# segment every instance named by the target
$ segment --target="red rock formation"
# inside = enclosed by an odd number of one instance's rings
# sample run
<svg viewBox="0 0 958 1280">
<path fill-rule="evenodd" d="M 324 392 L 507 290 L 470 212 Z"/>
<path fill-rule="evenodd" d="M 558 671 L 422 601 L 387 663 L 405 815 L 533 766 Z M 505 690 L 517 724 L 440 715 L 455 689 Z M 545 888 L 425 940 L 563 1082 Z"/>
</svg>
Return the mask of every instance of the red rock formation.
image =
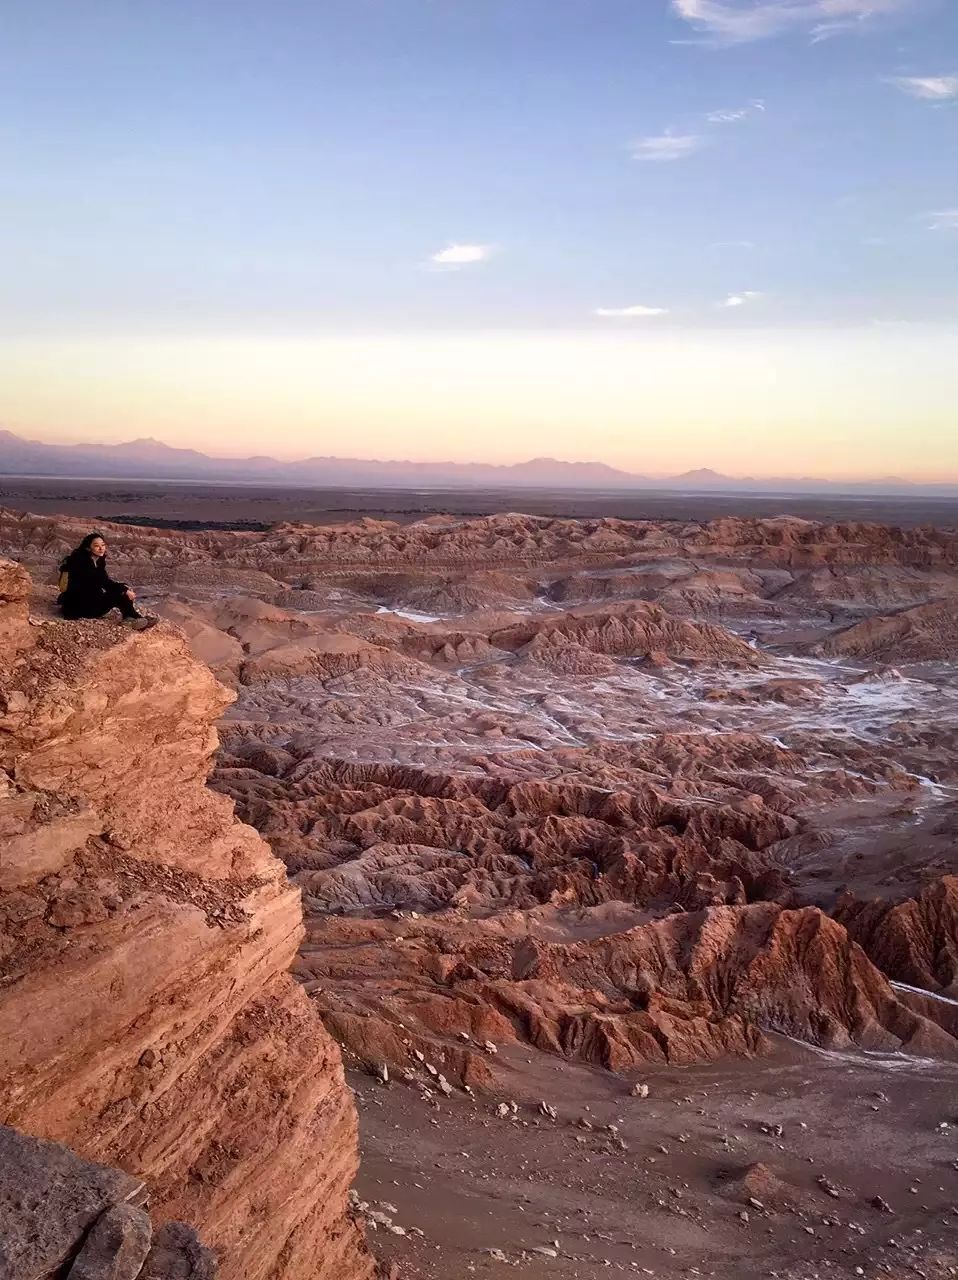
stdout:
<svg viewBox="0 0 958 1280">
<path fill-rule="evenodd" d="M 150 1181 L 156 1218 L 191 1220 L 220 1255 L 220 1275 L 233 1280 L 366 1280 L 372 1265 L 346 1209 L 346 1195 L 357 1161 L 356 1118 L 337 1049 L 288 973 L 303 927 L 298 895 L 260 837 L 234 818 L 230 802 L 204 786 L 217 740 L 213 724 L 231 698 L 167 625 L 137 635 L 107 621 L 74 623 L 26 619 L 28 581 L 18 566 L 0 566 L 0 691 L 0 825 L 6 839 L 0 877 L 0 965 L 0 1120 L 35 1135 L 64 1142 L 87 1158 L 117 1165 Z"/>
<path fill-rule="evenodd" d="M 649 1062 L 684 1064 L 759 1053 L 768 1047 L 767 1032 L 776 1032 L 830 1049 L 898 1050 L 953 1059 L 958 1057 L 955 1022 L 934 1008 L 916 1011 L 900 998 L 840 925 L 814 908 L 788 912 L 772 902 L 680 914 L 579 942 L 549 943 L 502 918 L 497 925 L 447 914 L 392 923 L 343 919 L 310 931 L 297 970 L 323 1012 L 327 1024 L 355 1057 L 369 1064 L 384 1060 L 408 1067 L 416 1049 L 442 1064 L 447 1075 L 468 1085 L 484 1084 L 490 1069 L 482 1045 L 524 1041 L 546 1052 L 623 1072 Z"/>
<path fill-rule="evenodd" d="M 507 651 L 521 650 L 534 642 L 540 652 L 546 646 L 560 647 L 570 642 L 594 653 L 616 657 L 646 657 L 652 653 L 662 653 L 677 659 L 707 659 L 713 662 L 731 662 L 746 666 L 760 665 L 763 659 L 745 642 L 719 627 L 705 623 L 693 623 L 673 617 L 657 604 L 641 602 L 626 605 L 580 610 L 544 619 L 529 619 L 500 631 L 495 631 L 488 637 L 492 646 Z"/>
<path fill-rule="evenodd" d="M 497 979 L 495 992 L 527 1021 L 532 1041 L 567 1050 L 595 1037 L 588 1056 L 616 1069 L 650 1060 L 699 1061 L 730 1053 L 749 1053 L 759 1047 L 762 1031 L 774 1031 L 830 1048 L 898 1049 L 958 1058 L 958 1043 L 949 1032 L 907 1008 L 840 925 L 813 908 L 787 912 L 771 902 L 682 914 L 600 939 L 568 945 L 524 944 L 511 958 L 511 972 Z M 467 948 L 462 963 L 489 968 L 487 955 L 475 959 Z"/>
<path fill-rule="evenodd" d="M 877 899 L 863 901 L 850 892 L 839 900 L 833 913 L 879 968 L 900 982 L 958 997 L 958 876 L 943 876 L 915 897 L 899 902 Z"/>
<path fill-rule="evenodd" d="M 958 609 L 953 598 L 921 604 L 889 615 L 869 618 L 830 637 L 821 646 L 821 652 L 828 656 L 844 656 L 885 662 L 908 663 L 952 659 L 958 649 Z"/>
<path fill-rule="evenodd" d="M 761 898 L 789 898 L 789 883 L 773 847 L 797 828 L 790 817 L 740 786 L 769 751 L 779 771 L 802 767 L 765 739 L 673 738 L 643 748 L 607 747 L 563 754 L 567 777 L 517 780 L 469 774 L 444 775 L 407 766 L 335 762 L 238 741 L 218 776 L 294 870 L 315 918 L 296 968 L 336 1036 L 361 1060 L 406 1063 L 413 1048 L 446 1062 L 446 1073 L 474 1086 L 489 1076 L 481 1042 L 524 1039 L 544 1050 L 622 1070 L 644 1061 L 690 1062 L 759 1051 L 769 1028 L 833 1048 L 851 1045 L 952 1055 L 958 1046 L 934 1016 L 910 1010 L 836 923 L 816 910 L 788 911 Z M 594 934 L 594 941 L 548 942 Z M 582 767 L 574 782 L 569 775 L 573 759 Z"/>
<path fill-rule="evenodd" d="M 567 519 L 508 513 L 465 519 L 424 519 L 412 524 L 366 519 L 343 525 L 278 524 L 265 533 L 187 532 L 106 524 L 115 554 L 158 582 L 171 586 L 185 573 L 194 586 L 250 587 L 250 573 L 266 574 L 281 582 L 314 578 L 324 582 L 333 574 L 370 568 L 380 580 L 390 571 L 413 568 L 422 580 L 452 570 L 549 564 L 555 580 L 564 563 L 635 569 L 634 561 L 692 559 L 698 569 L 706 559 L 719 562 L 721 581 L 712 574 L 700 584 L 706 591 L 736 589 L 727 574 L 730 563 L 748 590 L 756 589 L 756 569 L 765 566 L 800 576 L 824 566 L 843 571 L 849 566 L 899 566 L 918 584 L 919 576 L 958 564 L 958 535 L 954 531 L 923 527 L 900 529 L 865 523 L 828 524 L 793 518 L 763 519 L 725 518 L 704 524 L 610 519 Z M 51 566 L 89 530 L 89 521 L 0 510 L 0 547 L 15 552 L 28 563 Z M 781 590 L 790 578 L 773 578 L 774 590 Z M 203 576 L 203 566 L 212 566 L 216 572 Z"/>
</svg>

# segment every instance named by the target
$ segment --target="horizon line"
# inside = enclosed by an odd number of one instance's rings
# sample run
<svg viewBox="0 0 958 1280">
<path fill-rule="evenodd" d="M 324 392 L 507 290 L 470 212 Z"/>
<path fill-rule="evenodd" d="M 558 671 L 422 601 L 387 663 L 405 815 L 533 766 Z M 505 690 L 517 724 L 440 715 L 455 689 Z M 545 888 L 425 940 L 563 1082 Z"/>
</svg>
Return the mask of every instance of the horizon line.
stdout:
<svg viewBox="0 0 958 1280">
<path fill-rule="evenodd" d="M 247 464 L 259 459 L 283 467 L 327 460 L 331 463 L 370 465 L 381 467 L 466 468 L 489 468 L 508 471 L 538 463 L 573 468 L 599 467 L 608 469 L 623 479 L 663 482 L 711 476 L 718 482 L 759 484 L 764 483 L 821 483 L 835 485 L 847 484 L 856 486 L 886 484 L 936 488 L 958 486 L 958 476 L 922 477 L 907 473 L 879 475 L 865 473 L 836 475 L 804 471 L 800 473 L 761 473 L 739 474 L 722 471 L 706 463 L 676 471 L 632 470 L 633 464 L 610 463 L 600 458 L 561 458 L 551 455 L 525 456 L 512 461 L 457 460 L 446 457 L 430 459 L 410 457 L 367 457 L 353 454 L 313 453 L 284 457 L 273 454 L 224 454 L 186 445 L 171 445 L 155 435 L 139 436 L 119 441 L 97 440 L 64 441 L 23 436 L 0 424 L 0 436 L 8 434 L 24 444 L 34 444 L 44 448 L 80 450 L 87 448 L 116 450 L 140 443 L 157 445 L 172 452 L 193 452 L 215 464 Z M 77 474 L 65 477 L 56 473 L 6 472 L 0 458 L 0 474 L 7 477 L 96 479 L 119 478 Z M 129 477 L 122 478 L 148 479 L 152 477 Z M 195 476 L 200 481 L 209 477 Z"/>
</svg>

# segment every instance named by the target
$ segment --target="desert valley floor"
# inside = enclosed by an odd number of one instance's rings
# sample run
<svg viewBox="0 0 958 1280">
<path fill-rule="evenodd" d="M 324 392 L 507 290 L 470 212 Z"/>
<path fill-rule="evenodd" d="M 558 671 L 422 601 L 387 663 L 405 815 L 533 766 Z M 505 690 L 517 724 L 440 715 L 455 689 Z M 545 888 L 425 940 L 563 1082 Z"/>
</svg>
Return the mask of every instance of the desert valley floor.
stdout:
<svg viewBox="0 0 958 1280">
<path fill-rule="evenodd" d="M 307 927 L 293 970 L 342 1051 L 360 1115 L 361 1164 L 353 1201 L 374 1250 L 408 1280 L 521 1277 L 590 1280 L 606 1275 L 839 1278 L 958 1276 L 958 526 L 825 522 L 792 515 L 684 520 L 455 513 L 337 523 L 287 520 L 250 531 L 105 525 L 112 566 L 237 696 L 223 716 L 212 784 L 268 842 L 302 892 Z M 91 528 L 87 514 L 0 509 L 0 551 L 31 571 L 36 629 L 51 627 L 55 564 Z"/>
</svg>

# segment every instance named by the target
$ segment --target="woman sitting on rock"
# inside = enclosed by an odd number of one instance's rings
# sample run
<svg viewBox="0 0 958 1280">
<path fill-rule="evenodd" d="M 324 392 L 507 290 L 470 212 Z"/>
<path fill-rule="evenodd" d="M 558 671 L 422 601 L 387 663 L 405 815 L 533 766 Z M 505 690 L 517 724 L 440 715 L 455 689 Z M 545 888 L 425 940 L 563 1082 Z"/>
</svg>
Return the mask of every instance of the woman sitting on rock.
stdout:
<svg viewBox="0 0 958 1280">
<path fill-rule="evenodd" d="M 144 630 L 154 625 L 158 619 L 141 615 L 134 605 L 135 592 L 125 584 L 114 581 L 109 577 L 106 567 L 106 542 L 99 533 L 91 533 L 65 558 L 60 567 L 60 591 L 58 603 L 64 617 L 70 619 L 103 617 L 115 607 L 120 611 L 124 623 L 134 630 Z"/>
</svg>

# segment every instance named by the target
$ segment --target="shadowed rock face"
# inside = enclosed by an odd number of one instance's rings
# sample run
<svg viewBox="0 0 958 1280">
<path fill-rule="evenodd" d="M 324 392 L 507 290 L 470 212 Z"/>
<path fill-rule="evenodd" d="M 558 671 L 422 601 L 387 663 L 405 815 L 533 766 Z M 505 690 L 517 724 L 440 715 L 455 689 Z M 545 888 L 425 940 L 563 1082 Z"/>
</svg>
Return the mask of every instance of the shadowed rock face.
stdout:
<svg viewBox="0 0 958 1280">
<path fill-rule="evenodd" d="M 833 914 L 886 974 L 901 982 L 958 998 L 958 876 L 944 876 L 917 896 L 897 903 L 886 900 L 860 900 L 851 891 L 839 901 Z"/>
<path fill-rule="evenodd" d="M 29 582 L 17 565 L 0 564 L 0 624 L 14 640 L 0 651 L 0 822 L 6 840 L 1 881 L 0 1119 L 28 1133 L 66 1143 L 82 1156 L 123 1167 L 149 1182 L 155 1220 L 189 1219 L 220 1255 L 220 1276 L 350 1279 L 371 1276 L 371 1262 L 346 1212 L 347 1191 L 356 1166 L 356 1120 L 337 1049 L 288 971 L 303 929 L 298 894 L 260 836 L 234 819 L 231 803 L 204 785 L 217 740 L 213 725 L 232 697 L 190 654 L 182 637 L 168 625 L 133 635 L 108 622 L 61 623 L 42 616 L 27 620 Z"/>
</svg>

